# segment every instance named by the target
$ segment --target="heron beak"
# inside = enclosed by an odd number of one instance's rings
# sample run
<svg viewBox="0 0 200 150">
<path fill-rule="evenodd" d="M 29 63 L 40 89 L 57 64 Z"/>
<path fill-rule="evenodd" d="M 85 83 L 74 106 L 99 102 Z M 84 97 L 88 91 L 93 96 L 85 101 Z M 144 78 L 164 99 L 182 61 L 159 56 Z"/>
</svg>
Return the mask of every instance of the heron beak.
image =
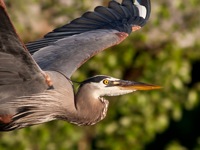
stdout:
<svg viewBox="0 0 200 150">
<path fill-rule="evenodd" d="M 118 80 L 120 81 L 113 81 L 113 84 L 116 86 L 120 87 L 120 89 L 125 90 L 135 90 L 133 91 L 140 90 L 153 90 L 160 89 L 163 87 L 156 85 L 148 84 L 140 82 L 128 81 L 122 80 Z"/>
</svg>

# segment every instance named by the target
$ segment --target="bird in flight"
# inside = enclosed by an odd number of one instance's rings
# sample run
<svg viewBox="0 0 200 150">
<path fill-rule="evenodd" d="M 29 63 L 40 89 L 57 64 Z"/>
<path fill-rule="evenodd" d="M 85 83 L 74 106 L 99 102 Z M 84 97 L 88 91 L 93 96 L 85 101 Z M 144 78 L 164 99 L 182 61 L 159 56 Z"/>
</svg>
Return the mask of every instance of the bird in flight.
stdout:
<svg viewBox="0 0 200 150">
<path fill-rule="evenodd" d="M 80 17 L 61 27 L 55 29 L 51 32 L 47 33 L 43 38 L 25 45 L 19 38 L 13 25 L 7 13 L 4 1 L 0 0 L 0 90 L 0 131 L 9 131 L 47 122 L 55 119 L 64 120 L 79 125 L 92 125 L 103 119 L 106 115 L 108 107 L 108 102 L 103 96 L 113 96 L 127 94 L 139 90 L 148 90 L 159 89 L 160 86 L 131 81 L 127 81 L 103 75 L 98 75 L 87 79 L 81 83 L 77 92 L 73 91 L 73 84 L 70 79 L 73 73 L 82 65 L 93 56 L 107 48 L 120 43 L 133 31 L 140 29 L 148 20 L 150 13 L 150 0 L 135 0 L 135 3 L 131 0 L 123 0 L 121 4 L 115 1 L 110 1 L 107 7 L 99 6 L 95 8 L 93 12 L 86 12 Z"/>
</svg>

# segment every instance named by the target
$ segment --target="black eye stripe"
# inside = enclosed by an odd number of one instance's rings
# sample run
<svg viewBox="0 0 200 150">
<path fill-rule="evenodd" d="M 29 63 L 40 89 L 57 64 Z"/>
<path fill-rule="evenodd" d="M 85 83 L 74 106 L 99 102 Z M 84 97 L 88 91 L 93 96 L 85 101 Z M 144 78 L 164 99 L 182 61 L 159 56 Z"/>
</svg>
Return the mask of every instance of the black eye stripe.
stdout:
<svg viewBox="0 0 200 150">
<path fill-rule="evenodd" d="M 90 78 L 89 78 L 86 80 L 82 82 L 82 84 L 91 83 L 92 82 L 96 82 L 96 83 L 100 82 L 104 79 L 108 78 L 108 76 L 95 76 Z"/>
</svg>

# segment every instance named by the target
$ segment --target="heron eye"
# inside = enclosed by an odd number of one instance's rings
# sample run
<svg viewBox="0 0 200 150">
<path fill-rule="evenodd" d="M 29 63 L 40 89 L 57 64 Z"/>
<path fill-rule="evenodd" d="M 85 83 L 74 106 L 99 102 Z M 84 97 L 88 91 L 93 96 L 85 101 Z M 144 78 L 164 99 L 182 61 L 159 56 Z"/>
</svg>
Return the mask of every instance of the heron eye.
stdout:
<svg viewBox="0 0 200 150">
<path fill-rule="evenodd" d="M 106 85 L 110 84 L 109 83 L 109 81 L 105 79 L 104 81 L 103 79 L 103 83 Z"/>
</svg>

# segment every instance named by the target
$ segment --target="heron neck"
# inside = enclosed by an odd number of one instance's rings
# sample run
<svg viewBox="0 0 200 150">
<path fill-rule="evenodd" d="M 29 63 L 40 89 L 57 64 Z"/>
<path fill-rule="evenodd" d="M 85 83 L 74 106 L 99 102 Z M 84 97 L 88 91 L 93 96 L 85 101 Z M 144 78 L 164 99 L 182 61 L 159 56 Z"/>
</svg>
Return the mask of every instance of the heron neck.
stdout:
<svg viewBox="0 0 200 150">
<path fill-rule="evenodd" d="M 57 101 L 61 101 L 62 106 L 59 107 L 64 111 L 58 110 L 62 112 L 56 117 L 59 119 L 66 120 L 72 123 L 80 125 L 91 125 L 101 120 L 105 117 L 107 111 L 108 101 L 106 100 L 102 97 L 96 97 L 93 93 L 92 95 L 92 90 L 94 93 L 94 88 L 86 84 L 80 87 L 78 91 L 74 96 L 74 93 L 73 88 L 69 80 L 68 80 L 61 74 L 57 72 L 48 72 L 54 84 L 54 91 L 57 92 L 56 96 L 60 95 L 61 97 L 58 98 Z"/>
<path fill-rule="evenodd" d="M 104 99 L 99 97 L 94 97 L 96 96 L 92 95 L 92 91 L 94 91 L 94 89 L 90 89 L 92 88 L 87 85 L 85 85 L 80 88 L 79 89 L 75 97 L 75 102 L 77 110 L 77 117 L 75 121 L 71 123 L 75 123 L 81 125 L 92 125 L 96 123 L 104 118 L 106 114 L 108 105 L 108 101 Z"/>
</svg>

